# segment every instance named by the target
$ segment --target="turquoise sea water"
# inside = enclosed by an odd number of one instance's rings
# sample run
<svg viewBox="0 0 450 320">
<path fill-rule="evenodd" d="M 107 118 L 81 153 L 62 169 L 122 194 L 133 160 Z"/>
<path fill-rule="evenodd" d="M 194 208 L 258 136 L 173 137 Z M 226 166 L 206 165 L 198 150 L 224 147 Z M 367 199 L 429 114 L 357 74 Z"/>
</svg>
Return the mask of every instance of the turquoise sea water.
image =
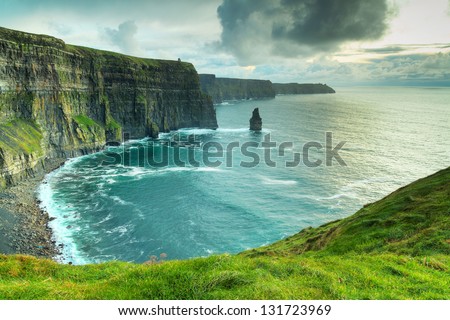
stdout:
<svg viewBox="0 0 450 320">
<path fill-rule="evenodd" d="M 234 253 L 273 242 L 309 226 L 315 226 L 350 215 L 366 203 L 375 201 L 404 185 L 450 165 L 450 88 L 342 88 L 334 95 L 305 95 L 277 96 L 274 100 L 236 102 L 216 106 L 219 130 L 187 129 L 161 135 L 161 141 L 143 140 L 130 142 L 104 152 L 69 160 L 63 167 L 49 175 L 40 187 L 39 194 L 43 206 L 55 220 L 51 222 L 57 242 L 64 244 L 64 261 L 79 264 L 116 260 L 143 262 L 151 256 L 166 253 L 169 259 L 180 259 L 226 252 Z M 297 152 L 301 155 L 305 143 L 316 142 L 309 154 L 309 161 L 326 160 L 326 132 L 332 132 L 332 147 L 346 140 L 339 154 L 347 166 L 341 166 L 334 159 L 333 166 L 308 167 L 302 162 L 294 167 L 285 167 Z M 211 163 L 217 160 L 224 162 L 221 166 L 206 166 L 202 161 L 206 143 L 224 148 L 222 157 L 210 158 Z M 247 130 L 252 110 L 259 106 L 264 130 L 258 134 Z M 267 151 L 261 144 L 269 133 L 272 143 L 292 142 L 292 146 L 285 145 L 283 157 L 275 146 Z M 275 167 L 261 161 L 257 166 L 247 167 L 239 165 L 241 161 L 250 162 L 255 157 L 263 158 L 268 152 Z M 157 161 L 167 151 L 171 164 L 164 167 L 150 166 L 148 160 L 152 154 Z M 173 163 L 173 153 L 180 154 L 180 159 L 195 158 L 199 163 L 182 167 Z M 226 151 L 230 143 L 247 144 L 250 154 L 243 154 L 236 148 Z M 318 150 L 317 143 L 325 147 Z"/>
</svg>

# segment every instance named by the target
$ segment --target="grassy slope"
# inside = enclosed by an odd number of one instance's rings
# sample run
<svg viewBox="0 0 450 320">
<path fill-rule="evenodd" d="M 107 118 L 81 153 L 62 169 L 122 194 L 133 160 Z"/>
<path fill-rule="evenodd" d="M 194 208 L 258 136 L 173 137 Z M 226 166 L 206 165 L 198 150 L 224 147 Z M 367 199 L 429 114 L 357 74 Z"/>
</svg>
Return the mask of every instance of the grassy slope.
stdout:
<svg viewBox="0 0 450 320">
<path fill-rule="evenodd" d="M 112 262 L 98 265 L 80 266 L 59 265 L 51 261 L 22 256 L 0 256 L 0 297 L 6 299 L 450 299 L 450 168 L 449 168 L 401 189 L 381 200 L 362 209 L 351 217 L 316 228 L 308 228 L 298 234 L 269 246 L 248 251 L 236 256 L 226 255 L 149 265 L 141 265 L 119 262 Z"/>
</svg>

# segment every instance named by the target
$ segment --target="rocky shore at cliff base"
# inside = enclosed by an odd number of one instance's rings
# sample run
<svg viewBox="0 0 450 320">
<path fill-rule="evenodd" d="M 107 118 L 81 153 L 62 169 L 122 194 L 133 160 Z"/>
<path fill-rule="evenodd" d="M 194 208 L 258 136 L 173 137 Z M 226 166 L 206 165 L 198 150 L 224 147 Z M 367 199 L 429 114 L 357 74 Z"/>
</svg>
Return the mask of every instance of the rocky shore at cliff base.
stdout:
<svg viewBox="0 0 450 320">
<path fill-rule="evenodd" d="M 4 190 L 0 191 L 0 254 L 23 254 L 46 258 L 56 258 L 59 254 L 59 250 L 62 244 L 59 244 L 53 239 L 52 232 L 48 225 L 51 220 L 47 212 L 40 209 L 36 192 L 44 177 L 44 172 L 24 180 L 15 185 Z M 64 163 L 64 159 L 54 159 L 46 164 L 46 174 L 58 168 Z"/>
</svg>

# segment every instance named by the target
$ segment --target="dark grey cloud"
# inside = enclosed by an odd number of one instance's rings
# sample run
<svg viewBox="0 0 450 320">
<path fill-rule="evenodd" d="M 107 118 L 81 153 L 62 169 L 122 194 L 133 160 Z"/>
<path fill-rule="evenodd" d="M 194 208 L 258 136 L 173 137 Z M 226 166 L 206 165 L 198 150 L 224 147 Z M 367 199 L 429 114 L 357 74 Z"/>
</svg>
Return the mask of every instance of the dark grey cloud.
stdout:
<svg viewBox="0 0 450 320">
<path fill-rule="evenodd" d="M 129 53 L 135 53 L 139 51 L 138 41 L 136 40 L 135 36 L 138 30 L 136 25 L 134 21 L 127 21 L 120 24 L 117 29 L 105 28 L 105 34 L 111 43 L 120 48 L 122 52 Z"/>
<path fill-rule="evenodd" d="M 217 10 L 223 29 L 221 36 L 221 47 L 235 55 L 241 64 L 248 64 L 262 62 L 263 55 L 296 56 L 301 55 L 305 56 L 320 52 L 331 52 L 347 41 L 363 41 L 379 39 L 384 34 L 388 27 L 388 22 L 393 13 L 386 0 L 346 0 L 340 1 L 330 0 L 224 0 Z"/>
<path fill-rule="evenodd" d="M 390 54 L 403 52 L 404 51 L 408 49 L 402 46 L 387 46 L 385 47 L 376 48 L 364 49 L 365 54 L 366 53 L 385 54 Z"/>
<path fill-rule="evenodd" d="M 375 48 L 368 48 L 360 50 L 350 54 L 336 54 L 341 56 L 348 55 L 355 55 L 363 53 L 367 53 L 385 55 L 394 55 L 403 53 L 411 55 L 411 51 L 412 52 L 423 49 L 441 50 L 450 48 L 450 44 L 446 43 L 432 43 L 428 44 L 396 44 Z"/>
</svg>

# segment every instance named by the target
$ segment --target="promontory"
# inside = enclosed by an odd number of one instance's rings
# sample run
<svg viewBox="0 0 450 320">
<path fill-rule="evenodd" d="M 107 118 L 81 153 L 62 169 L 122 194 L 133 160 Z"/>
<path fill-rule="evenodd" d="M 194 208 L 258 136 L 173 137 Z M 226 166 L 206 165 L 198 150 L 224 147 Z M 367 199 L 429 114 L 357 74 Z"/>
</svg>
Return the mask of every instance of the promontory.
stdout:
<svg viewBox="0 0 450 320">
<path fill-rule="evenodd" d="M 99 150 L 109 141 L 118 141 L 125 132 L 131 137 L 157 137 L 158 133 L 185 127 L 218 128 L 215 113 L 211 98 L 201 92 L 197 71 L 191 63 L 176 61 L 146 59 L 66 44 L 61 40 L 45 35 L 38 35 L 0 28 L 0 189 L 44 169 L 48 160 L 84 154 Z"/>
</svg>

